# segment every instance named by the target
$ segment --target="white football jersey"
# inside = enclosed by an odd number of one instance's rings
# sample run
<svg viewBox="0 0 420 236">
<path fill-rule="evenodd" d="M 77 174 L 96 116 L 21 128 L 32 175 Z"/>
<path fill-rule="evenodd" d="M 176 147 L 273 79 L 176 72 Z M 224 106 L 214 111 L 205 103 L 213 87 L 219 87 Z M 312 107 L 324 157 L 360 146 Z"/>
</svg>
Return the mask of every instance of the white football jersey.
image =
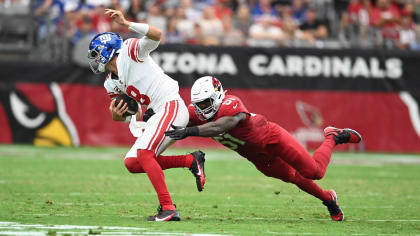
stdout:
<svg viewBox="0 0 420 236">
<path fill-rule="evenodd" d="M 136 100 L 141 105 L 151 108 L 155 111 L 159 110 L 165 102 L 179 98 L 179 89 L 178 82 L 174 80 L 164 73 L 162 69 L 155 63 L 149 54 L 159 45 L 159 41 L 152 40 L 146 37 L 140 38 L 131 38 L 124 41 L 120 51 L 116 62 L 118 70 L 118 78 L 111 78 L 111 72 L 107 77 L 104 86 L 111 97 L 114 97 L 121 93 L 125 93 Z"/>
</svg>

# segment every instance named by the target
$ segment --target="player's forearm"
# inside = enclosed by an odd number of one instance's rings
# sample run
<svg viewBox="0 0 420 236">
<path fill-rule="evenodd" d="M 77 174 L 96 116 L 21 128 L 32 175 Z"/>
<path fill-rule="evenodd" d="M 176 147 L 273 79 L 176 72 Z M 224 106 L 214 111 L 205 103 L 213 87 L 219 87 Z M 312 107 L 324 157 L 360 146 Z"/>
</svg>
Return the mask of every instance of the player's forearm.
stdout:
<svg viewBox="0 0 420 236">
<path fill-rule="evenodd" d="M 199 134 L 199 136 L 204 137 L 212 137 L 217 136 L 226 132 L 233 128 L 238 124 L 238 120 L 233 117 L 224 117 L 214 122 L 211 122 L 198 126 Z"/>
<path fill-rule="evenodd" d="M 143 23 L 127 22 L 123 24 L 130 30 L 139 34 L 144 35 L 150 39 L 156 41 L 160 41 L 162 36 L 162 31 L 157 28 L 153 26 Z"/>
<path fill-rule="evenodd" d="M 219 126 L 213 122 L 209 122 L 209 123 L 202 125 L 198 126 L 198 132 L 200 137 L 212 137 L 217 136 L 224 133 L 227 130 L 223 127 Z"/>
<path fill-rule="evenodd" d="M 191 126 L 184 128 L 183 133 L 183 138 L 190 136 L 210 137 L 217 136 L 225 132 L 225 127 L 222 127 L 218 125 L 213 122 L 209 122 L 209 123 L 197 126 Z"/>
</svg>

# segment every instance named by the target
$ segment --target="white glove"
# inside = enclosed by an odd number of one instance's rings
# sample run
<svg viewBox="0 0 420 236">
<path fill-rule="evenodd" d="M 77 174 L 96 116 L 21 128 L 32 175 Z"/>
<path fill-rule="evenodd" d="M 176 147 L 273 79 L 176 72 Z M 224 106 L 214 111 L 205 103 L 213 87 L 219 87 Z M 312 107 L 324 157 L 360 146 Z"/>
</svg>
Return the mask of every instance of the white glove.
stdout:
<svg viewBox="0 0 420 236">
<path fill-rule="evenodd" d="M 133 115 L 130 121 L 129 127 L 130 131 L 134 137 L 139 138 L 141 137 L 146 126 L 146 122 L 142 121 L 137 121 L 135 115 Z"/>
</svg>

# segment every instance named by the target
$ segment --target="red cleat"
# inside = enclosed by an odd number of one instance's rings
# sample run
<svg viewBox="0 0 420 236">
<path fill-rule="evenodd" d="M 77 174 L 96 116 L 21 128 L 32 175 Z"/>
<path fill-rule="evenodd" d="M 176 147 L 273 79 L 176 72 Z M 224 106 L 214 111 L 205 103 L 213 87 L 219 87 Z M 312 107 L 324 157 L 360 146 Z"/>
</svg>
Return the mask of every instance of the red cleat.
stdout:
<svg viewBox="0 0 420 236">
<path fill-rule="evenodd" d="M 333 200 L 326 201 L 322 203 L 326 206 L 327 206 L 329 212 L 332 220 L 337 221 L 343 221 L 344 219 L 344 214 L 342 210 L 340 208 L 337 201 L 337 195 L 334 190 L 328 190 L 328 193 L 331 195 L 332 199 Z"/>
<path fill-rule="evenodd" d="M 343 129 L 339 129 L 334 127 L 329 126 L 324 129 L 324 136 L 326 137 L 333 134 L 336 144 L 353 143 L 359 143 L 362 139 L 361 135 L 359 133 L 354 130 L 347 128 Z"/>
</svg>

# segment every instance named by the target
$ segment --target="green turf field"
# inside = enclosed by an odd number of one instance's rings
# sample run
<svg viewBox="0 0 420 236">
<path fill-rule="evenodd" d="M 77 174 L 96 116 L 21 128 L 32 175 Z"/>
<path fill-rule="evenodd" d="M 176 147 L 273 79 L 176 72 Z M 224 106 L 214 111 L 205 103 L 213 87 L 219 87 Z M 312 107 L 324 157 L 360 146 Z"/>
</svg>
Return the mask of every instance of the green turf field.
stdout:
<svg viewBox="0 0 420 236">
<path fill-rule="evenodd" d="M 172 169 L 165 172 L 169 190 L 181 214 L 182 221 L 161 223 L 144 221 L 147 216 L 154 214 L 158 203 L 153 189 L 145 174 L 132 175 L 126 171 L 121 158 L 129 148 L 36 148 L 28 146 L 0 146 L 0 234 L 18 235 L 107 234 L 117 235 L 140 234 L 191 235 L 195 234 L 250 235 L 409 235 L 420 234 L 420 155 L 360 154 L 336 153 L 324 179 L 319 182 L 322 187 L 335 189 L 338 194 L 340 204 L 345 213 L 345 222 L 331 222 L 326 208 L 318 200 L 300 191 L 293 185 L 263 176 L 250 163 L 228 150 L 206 150 L 206 166 L 207 182 L 203 192 L 197 192 L 193 176 L 187 169 Z M 168 153 L 185 154 L 187 150 L 171 149 Z"/>
</svg>

